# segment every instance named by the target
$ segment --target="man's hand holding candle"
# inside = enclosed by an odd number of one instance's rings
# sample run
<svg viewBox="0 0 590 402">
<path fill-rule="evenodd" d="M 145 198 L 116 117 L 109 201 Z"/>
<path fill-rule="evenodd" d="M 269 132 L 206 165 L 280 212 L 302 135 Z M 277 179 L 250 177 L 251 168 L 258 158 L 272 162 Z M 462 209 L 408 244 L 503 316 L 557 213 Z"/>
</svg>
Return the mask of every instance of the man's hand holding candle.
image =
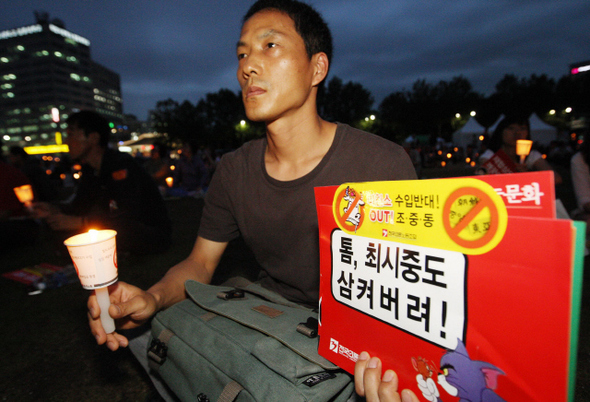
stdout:
<svg viewBox="0 0 590 402">
<path fill-rule="evenodd" d="M 135 328 L 143 324 L 153 315 L 157 312 L 157 304 L 154 295 L 141 289 L 123 282 L 117 282 L 109 287 L 111 305 L 109 309 L 109 313 L 112 318 L 116 320 L 118 329 L 130 329 Z M 121 347 L 125 347 L 129 344 L 126 337 L 116 332 L 106 334 L 100 319 L 100 308 L 94 294 L 89 297 L 88 304 L 88 315 L 90 328 L 99 345 L 106 344 L 109 349 L 114 351 Z"/>
</svg>

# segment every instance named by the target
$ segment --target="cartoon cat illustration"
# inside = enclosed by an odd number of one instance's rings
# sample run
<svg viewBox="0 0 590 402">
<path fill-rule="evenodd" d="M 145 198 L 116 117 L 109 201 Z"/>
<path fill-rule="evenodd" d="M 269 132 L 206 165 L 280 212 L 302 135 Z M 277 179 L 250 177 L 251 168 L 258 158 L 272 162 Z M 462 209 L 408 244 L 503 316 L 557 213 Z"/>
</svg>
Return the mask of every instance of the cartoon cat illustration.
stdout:
<svg viewBox="0 0 590 402">
<path fill-rule="evenodd" d="M 494 392 L 497 386 L 497 382 L 498 376 L 505 374 L 502 370 L 487 362 L 471 360 L 462 341 L 458 339 L 457 347 L 453 350 L 447 351 L 440 360 L 440 370 L 443 372 L 438 374 L 438 383 L 450 395 L 459 397 L 461 402 L 504 402 L 506 401 Z M 417 375 L 418 386 L 427 400 L 434 402 L 442 402 L 437 387 L 432 378 L 424 378 L 422 374 Z"/>
</svg>

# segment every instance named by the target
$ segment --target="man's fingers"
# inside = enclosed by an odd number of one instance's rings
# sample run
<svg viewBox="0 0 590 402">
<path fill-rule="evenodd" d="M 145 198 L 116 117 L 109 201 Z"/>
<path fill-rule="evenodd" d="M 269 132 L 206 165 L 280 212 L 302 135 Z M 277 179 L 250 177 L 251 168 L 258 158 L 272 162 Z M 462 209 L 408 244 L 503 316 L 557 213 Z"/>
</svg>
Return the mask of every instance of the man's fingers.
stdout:
<svg viewBox="0 0 590 402">
<path fill-rule="evenodd" d="M 364 372 L 370 358 L 370 355 L 364 351 L 360 354 L 355 366 L 354 378 L 355 382 L 355 390 L 357 394 L 361 396 L 365 396 L 364 383 Z"/>
<path fill-rule="evenodd" d="M 128 345 L 128 341 L 126 337 L 116 332 L 111 333 L 107 335 L 106 345 L 111 351 L 115 351 L 119 349 L 119 347 L 127 347 Z"/>
<path fill-rule="evenodd" d="M 365 369 L 364 374 L 364 378 L 363 383 L 365 395 L 367 402 L 379 401 L 379 391 L 381 380 L 382 365 L 381 360 L 375 357 L 371 357 L 368 362 Z"/>
<path fill-rule="evenodd" d="M 378 390 L 379 401 L 399 401 L 398 386 L 398 378 L 396 374 L 393 370 L 387 370 L 383 375 L 381 383 Z"/>
<path fill-rule="evenodd" d="M 97 301 L 96 297 L 93 292 L 92 294 L 88 299 L 87 306 L 89 314 L 89 318 L 96 319 L 100 317 L 100 308 Z"/>
<path fill-rule="evenodd" d="M 147 304 L 144 298 L 139 296 L 135 296 L 128 300 L 123 302 L 117 303 L 112 303 L 109 309 L 109 313 L 114 319 L 118 319 L 129 316 L 133 319 L 143 319 L 143 314 L 144 316 Z"/>
<path fill-rule="evenodd" d="M 408 389 L 405 389 L 401 392 L 401 396 L 402 402 L 420 402 L 419 398 L 418 398 L 414 392 Z"/>
</svg>

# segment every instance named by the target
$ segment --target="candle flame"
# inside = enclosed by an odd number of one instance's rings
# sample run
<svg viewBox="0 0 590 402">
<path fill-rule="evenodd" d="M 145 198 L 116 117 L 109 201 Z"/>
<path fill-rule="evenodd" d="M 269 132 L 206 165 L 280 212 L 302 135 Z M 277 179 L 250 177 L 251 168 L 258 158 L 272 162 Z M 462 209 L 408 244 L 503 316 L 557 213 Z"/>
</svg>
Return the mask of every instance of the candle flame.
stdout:
<svg viewBox="0 0 590 402">
<path fill-rule="evenodd" d="M 96 242 L 97 240 L 98 234 L 97 230 L 93 229 L 90 229 L 88 232 L 89 236 L 90 234 L 90 239 L 92 242 Z"/>
</svg>

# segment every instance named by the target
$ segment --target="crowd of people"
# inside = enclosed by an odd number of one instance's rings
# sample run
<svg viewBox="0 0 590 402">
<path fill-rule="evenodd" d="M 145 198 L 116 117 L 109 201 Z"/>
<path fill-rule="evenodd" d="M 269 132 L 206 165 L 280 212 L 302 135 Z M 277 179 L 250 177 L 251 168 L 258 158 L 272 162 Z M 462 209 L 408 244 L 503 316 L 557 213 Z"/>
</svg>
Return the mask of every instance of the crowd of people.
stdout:
<svg viewBox="0 0 590 402">
<path fill-rule="evenodd" d="M 313 188 L 346 182 L 384 180 L 412 180 L 428 163 L 428 154 L 446 149 L 436 147 L 426 153 L 415 145 L 406 151 L 399 145 L 347 125 L 325 121 L 318 114 L 316 104 L 318 87 L 328 74 L 332 53 L 332 39 L 329 29 L 319 14 L 308 5 L 292 0 L 259 0 L 245 14 L 237 49 L 237 74 L 248 119 L 266 123 L 266 136 L 248 143 L 217 161 L 196 143 L 188 142 L 181 149 L 180 158 L 172 161 L 166 144 L 155 144 L 149 159 L 141 163 L 130 156 L 108 148 L 110 130 L 107 121 L 94 111 L 81 111 L 68 117 L 67 140 L 70 158 L 83 166 L 73 196 L 66 202 L 55 203 L 55 193 L 42 170 L 21 150 L 11 150 L 10 163 L 0 161 L 2 180 L 2 223 L 17 221 L 13 218 L 29 214 L 52 230 L 58 244 L 71 235 L 93 228 L 116 229 L 118 249 L 133 253 L 164 252 L 170 244 L 172 229 L 163 196 L 205 196 L 205 202 L 197 239 L 190 255 L 169 270 L 161 280 L 145 291 L 121 280 L 110 287 L 111 315 L 122 323 L 116 332 L 106 333 L 101 325 L 99 305 L 93 295 L 88 302 L 90 328 L 98 343 L 112 350 L 130 346 L 139 360 L 145 355 L 148 333 L 129 340 L 125 330 L 143 326 L 158 312 L 185 298 L 184 283 L 189 279 L 209 283 L 229 242 L 241 236 L 253 252 L 261 268 L 260 283 L 292 301 L 308 306 L 317 306 L 319 294 L 319 240 Z M 502 149 L 513 160 L 519 171 L 553 169 L 540 152 L 532 152 L 523 164 L 516 158 L 515 139 L 531 137 L 527 120 L 506 118 L 493 134 L 487 151 L 463 149 L 460 159 L 480 162 Z M 396 376 L 392 369 L 383 373 L 380 359 L 363 351 L 356 365 L 354 378 L 357 395 L 371 401 L 418 401 L 411 391 L 398 392 Z M 572 174 L 581 211 L 590 216 L 590 152 L 586 147 L 572 158 Z M 33 213 L 25 211 L 12 192 L 12 188 L 31 183 L 36 197 Z M 163 386 L 159 389 L 163 399 L 173 398 Z M 290 222 L 290 236 L 282 236 L 286 221 Z M 259 199 L 266 200 L 262 208 Z"/>
</svg>

